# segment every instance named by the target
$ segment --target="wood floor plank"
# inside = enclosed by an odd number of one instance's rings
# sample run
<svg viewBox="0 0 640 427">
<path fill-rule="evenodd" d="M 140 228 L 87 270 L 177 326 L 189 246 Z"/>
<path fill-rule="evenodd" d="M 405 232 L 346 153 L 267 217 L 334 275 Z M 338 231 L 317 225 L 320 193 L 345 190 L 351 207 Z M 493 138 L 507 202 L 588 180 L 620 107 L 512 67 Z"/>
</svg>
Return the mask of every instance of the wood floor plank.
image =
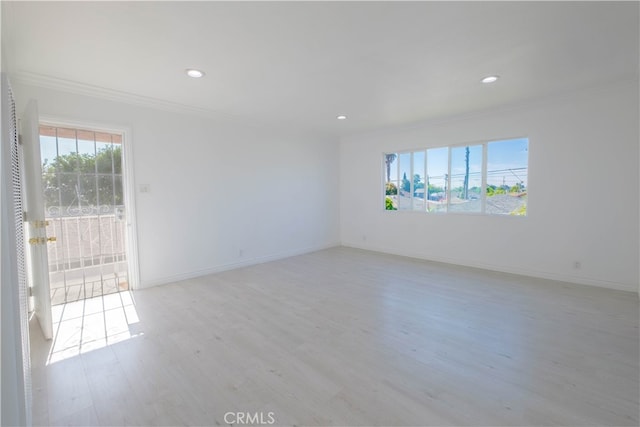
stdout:
<svg viewBox="0 0 640 427">
<path fill-rule="evenodd" d="M 39 393 L 37 420 L 41 423 L 73 424 L 82 421 L 104 425 L 224 425 L 227 412 L 273 413 L 276 425 L 639 425 L 639 306 L 636 294 L 428 262 L 347 248 L 332 249 L 134 292 L 135 306 L 125 308 L 129 331 L 112 345 L 46 364 L 47 343 L 34 333 L 34 374 Z"/>
</svg>

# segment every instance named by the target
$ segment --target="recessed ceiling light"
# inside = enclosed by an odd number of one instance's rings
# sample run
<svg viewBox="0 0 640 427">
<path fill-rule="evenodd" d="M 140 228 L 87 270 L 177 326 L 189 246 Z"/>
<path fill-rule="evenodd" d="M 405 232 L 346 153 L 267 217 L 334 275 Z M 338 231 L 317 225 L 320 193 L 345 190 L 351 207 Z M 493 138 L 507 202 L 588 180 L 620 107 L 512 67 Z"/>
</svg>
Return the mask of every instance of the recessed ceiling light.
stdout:
<svg viewBox="0 0 640 427">
<path fill-rule="evenodd" d="M 186 69 L 186 71 L 185 71 L 188 76 L 194 78 L 200 78 L 204 76 L 206 74 L 202 71 L 197 69 Z"/>
<path fill-rule="evenodd" d="M 343 120 L 347 119 L 347 116 L 345 115 L 338 115 L 336 118 L 339 120 Z"/>
<path fill-rule="evenodd" d="M 492 83 L 496 82 L 499 78 L 500 77 L 496 75 L 492 75 L 490 76 L 485 77 L 480 81 L 483 83 Z"/>
</svg>

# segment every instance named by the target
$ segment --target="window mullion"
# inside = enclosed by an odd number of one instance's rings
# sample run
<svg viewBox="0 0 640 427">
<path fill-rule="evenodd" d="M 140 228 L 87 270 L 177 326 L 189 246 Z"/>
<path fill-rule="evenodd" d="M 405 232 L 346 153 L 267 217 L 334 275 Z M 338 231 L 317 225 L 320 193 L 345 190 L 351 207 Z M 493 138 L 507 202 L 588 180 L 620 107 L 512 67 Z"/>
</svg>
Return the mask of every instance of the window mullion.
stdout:
<svg viewBox="0 0 640 427">
<path fill-rule="evenodd" d="M 411 152 L 410 155 L 410 169 L 409 167 L 410 173 L 409 181 L 410 183 L 410 210 L 414 211 L 414 190 L 415 192 L 414 185 L 414 162 L 413 160 L 414 156 L 414 152 Z"/>
<path fill-rule="evenodd" d="M 448 148 L 448 172 L 445 178 L 445 195 L 447 203 L 446 204 L 446 211 L 444 212 L 450 213 L 451 185 L 451 178 L 452 156 L 452 148 L 450 145 Z"/>
<path fill-rule="evenodd" d="M 488 145 L 486 141 L 482 145 L 483 148 L 482 153 L 482 162 L 481 185 L 481 213 L 484 214 L 486 213 L 486 198 L 487 176 L 487 155 Z"/>
<path fill-rule="evenodd" d="M 427 212 L 428 210 L 428 195 L 427 164 L 427 151 L 425 148 L 424 153 L 424 190 L 423 194 L 425 207 L 424 206 L 424 211 Z"/>
</svg>

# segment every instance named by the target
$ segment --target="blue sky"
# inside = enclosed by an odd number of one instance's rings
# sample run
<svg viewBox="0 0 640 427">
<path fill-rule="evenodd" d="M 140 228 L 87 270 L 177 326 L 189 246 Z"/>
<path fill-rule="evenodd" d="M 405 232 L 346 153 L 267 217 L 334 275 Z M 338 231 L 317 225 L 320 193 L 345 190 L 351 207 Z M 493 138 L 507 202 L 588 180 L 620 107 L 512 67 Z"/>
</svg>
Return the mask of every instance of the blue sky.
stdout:
<svg viewBox="0 0 640 427">
<path fill-rule="evenodd" d="M 528 162 L 528 138 L 523 138 L 493 141 L 488 143 L 487 158 L 488 184 L 501 185 L 503 183 L 511 185 L 518 181 L 523 181 L 525 186 L 527 185 L 526 171 L 513 171 L 513 169 L 527 168 Z M 440 177 L 448 173 L 448 159 L 449 151 L 448 147 L 427 149 L 427 172 L 430 177 Z M 479 183 L 482 164 L 482 144 L 477 145 L 470 145 L 470 158 L 471 186 Z M 465 146 L 452 147 L 452 157 L 451 166 L 453 175 L 465 173 Z M 395 180 L 396 173 L 399 163 L 401 180 L 405 172 L 408 178 L 410 174 L 410 153 L 401 153 L 397 159 L 391 164 L 391 179 Z M 423 178 L 425 174 L 423 168 L 424 160 L 425 151 L 414 151 L 414 174 L 418 173 Z"/>
<path fill-rule="evenodd" d="M 79 139 L 76 147 L 76 139 L 66 138 L 58 138 L 58 147 L 56 150 L 56 138 L 51 136 L 44 136 L 40 135 L 41 161 L 44 165 L 45 160 L 48 160 L 48 164 L 51 164 L 58 154 L 62 156 L 74 152 L 80 151 L 80 153 L 84 153 L 94 155 L 96 149 L 99 151 L 111 145 L 110 143 L 100 142 L 95 142 L 95 146 L 93 141 Z"/>
<path fill-rule="evenodd" d="M 488 170 L 525 167 L 527 166 L 528 158 L 528 138 L 518 138 L 520 139 L 515 139 L 490 142 L 488 146 Z"/>
<path fill-rule="evenodd" d="M 515 139 L 490 142 L 488 146 L 487 171 L 488 171 L 487 184 L 500 185 L 504 183 L 511 186 L 521 180 L 526 187 L 528 183 L 526 171 L 512 170 L 528 167 L 528 138 Z M 491 171 L 503 171 L 493 173 Z"/>
</svg>

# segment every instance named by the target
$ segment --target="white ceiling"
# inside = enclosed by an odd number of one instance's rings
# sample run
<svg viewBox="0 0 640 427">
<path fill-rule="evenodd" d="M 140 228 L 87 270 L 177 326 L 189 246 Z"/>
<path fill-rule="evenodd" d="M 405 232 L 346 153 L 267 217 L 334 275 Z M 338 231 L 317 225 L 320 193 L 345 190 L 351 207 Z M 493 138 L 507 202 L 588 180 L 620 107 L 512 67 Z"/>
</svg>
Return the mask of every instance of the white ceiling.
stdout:
<svg viewBox="0 0 640 427">
<path fill-rule="evenodd" d="M 4 41 L 11 45 L 14 76 L 50 83 L 60 80 L 111 90 L 166 101 L 246 120 L 337 134 L 360 132 L 498 107 L 606 83 L 614 80 L 638 78 L 639 50 L 639 3 L 585 2 L 248 2 L 94 2 L 44 3 L 22 2 L 3 5 Z M 202 69 L 208 74 L 201 80 L 188 79 L 183 72 L 188 66 Z M 495 73 L 502 77 L 495 85 L 481 85 L 480 78 Z M 348 114 L 348 120 L 336 121 L 337 114 Z"/>
</svg>

